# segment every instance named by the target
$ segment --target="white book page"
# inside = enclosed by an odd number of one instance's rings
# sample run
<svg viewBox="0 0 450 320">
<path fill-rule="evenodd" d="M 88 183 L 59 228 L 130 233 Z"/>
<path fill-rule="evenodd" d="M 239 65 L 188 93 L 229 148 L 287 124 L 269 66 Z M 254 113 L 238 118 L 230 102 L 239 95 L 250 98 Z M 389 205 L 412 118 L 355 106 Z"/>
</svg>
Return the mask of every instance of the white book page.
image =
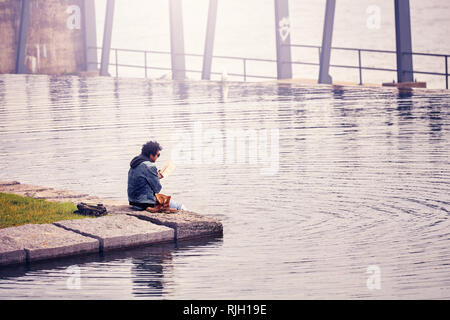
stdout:
<svg viewBox="0 0 450 320">
<path fill-rule="evenodd" d="M 172 173 L 176 166 L 175 165 L 172 160 L 168 160 L 164 165 L 162 169 L 160 170 L 162 175 L 166 178 L 167 177 Z"/>
</svg>

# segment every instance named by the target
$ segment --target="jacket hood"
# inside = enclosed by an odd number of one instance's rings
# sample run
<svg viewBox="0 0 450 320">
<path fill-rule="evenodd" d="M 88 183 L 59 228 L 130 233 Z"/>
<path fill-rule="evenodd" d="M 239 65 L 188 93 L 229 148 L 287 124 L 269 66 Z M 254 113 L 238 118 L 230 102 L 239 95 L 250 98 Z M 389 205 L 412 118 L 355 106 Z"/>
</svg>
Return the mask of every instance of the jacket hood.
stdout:
<svg viewBox="0 0 450 320">
<path fill-rule="evenodd" d="M 146 161 L 150 161 L 150 159 L 149 158 L 144 156 L 144 155 L 141 154 L 135 157 L 131 160 L 130 165 L 131 168 L 135 168 L 143 162 Z"/>
</svg>

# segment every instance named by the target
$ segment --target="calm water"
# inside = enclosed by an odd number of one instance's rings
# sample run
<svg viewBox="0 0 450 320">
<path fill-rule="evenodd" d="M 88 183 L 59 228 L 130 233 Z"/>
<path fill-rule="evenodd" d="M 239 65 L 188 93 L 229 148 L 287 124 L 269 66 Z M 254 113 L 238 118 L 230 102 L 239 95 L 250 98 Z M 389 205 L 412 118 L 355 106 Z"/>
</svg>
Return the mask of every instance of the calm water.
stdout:
<svg viewBox="0 0 450 320">
<path fill-rule="evenodd" d="M 396 90 L 376 88 L 316 86 L 290 86 L 265 83 L 252 84 L 203 82 L 179 83 L 125 79 L 0 75 L 0 180 L 12 180 L 88 193 L 111 199 L 126 200 L 126 179 L 129 161 L 139 152 L 141 144 L 155 138 L 164 146 L 159 166 L 171 157 L 177 164 L 175 173 L 163 181 L 163 190 L 193 210 L 220 218 L 224 226 L 224 238 L 122 251 L 32 264 L 28 267 L 0 268 L 0 298 L 117 298 L 212 298 L 270 298 L 275 299 L 346 298 L 450 298 L 450 177 L 450 95 L 448 91 L 417 91 L 401 94 Z M 80 268 L 81 289 L 70 289 L 67 285 L 71 265 Z M 369 289 L 366 282 L 378 275 L 380 289 Z M 367 273 L 375 268 L 380 274 Z"/>
</svg>

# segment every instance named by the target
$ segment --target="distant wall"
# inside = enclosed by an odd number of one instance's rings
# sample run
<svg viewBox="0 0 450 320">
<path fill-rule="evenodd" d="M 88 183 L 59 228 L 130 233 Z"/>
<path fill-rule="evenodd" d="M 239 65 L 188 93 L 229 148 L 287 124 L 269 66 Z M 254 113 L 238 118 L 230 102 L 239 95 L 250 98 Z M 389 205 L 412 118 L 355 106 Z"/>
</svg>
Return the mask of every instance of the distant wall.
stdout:
<svg viewBox="0 0 450 320">
<path fill-rule="evenodd" d="M 0 0 L 0 73 L 14 73 L 15 68 L 16 50 L 18 38 L 19 24 L 20 18 L 21 2 L 16 0 Z"/>
<path fill-rule="evenodd" d="M 26 64 L 28 73 L 33 73 L 57 75 L 64 74 L 76 74 L 85 70 L 85 48 L 83 18 L 84 0 L 31 0 L 25 64 Z M 21 8 L 22 1 L 16 0 L 0 0 L 0 73 L 14 73 L 15 69 L 20 22 Z"/>
</svg>

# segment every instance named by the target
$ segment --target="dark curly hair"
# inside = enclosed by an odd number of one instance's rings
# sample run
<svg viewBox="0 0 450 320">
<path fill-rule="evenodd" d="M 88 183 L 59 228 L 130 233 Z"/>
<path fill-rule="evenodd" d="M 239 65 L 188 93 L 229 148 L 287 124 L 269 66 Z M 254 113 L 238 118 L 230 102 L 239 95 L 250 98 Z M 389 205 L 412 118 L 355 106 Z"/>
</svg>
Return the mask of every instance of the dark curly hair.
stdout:
<svg viewBox="0 0 450 320">
<path fill-rule="evenodd" d="M 149 158 L 150 154 L 154 156 L 155 155 L 157 154 L 158 150 L 160 151 L 163 149 L 158 142 L 154 141 L 149 141 L 142 146 L 141 154 Z"/>
</svg>

